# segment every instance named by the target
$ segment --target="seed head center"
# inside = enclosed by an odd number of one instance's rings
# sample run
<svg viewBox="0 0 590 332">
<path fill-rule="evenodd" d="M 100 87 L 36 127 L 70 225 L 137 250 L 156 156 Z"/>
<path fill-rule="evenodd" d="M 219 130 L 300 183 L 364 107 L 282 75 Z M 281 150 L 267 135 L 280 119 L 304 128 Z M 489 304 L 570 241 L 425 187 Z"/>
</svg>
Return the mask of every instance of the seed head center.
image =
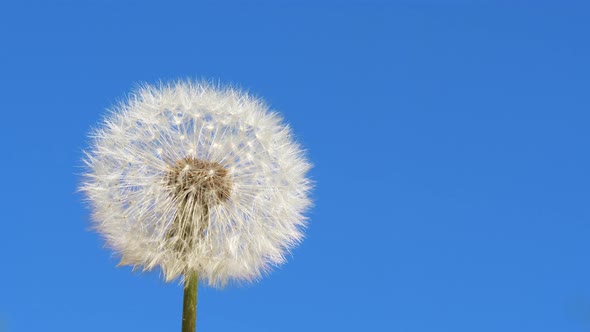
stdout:
<svg viewBox="0 0 590 332">
<path fill-rule="evenodd" d="M 171 189 L 171 193 L 178 199 L 182 201 L 187 200 L 191 198 L 198 202 L 211 206 L 220 203 L 229 199 L 232 187 L 232 182 L 227 170 L 220 163 L 202 160 L 191 157 L 185 157 L 172 164 L 166 176 L 166 185 Z"/>
</svg>

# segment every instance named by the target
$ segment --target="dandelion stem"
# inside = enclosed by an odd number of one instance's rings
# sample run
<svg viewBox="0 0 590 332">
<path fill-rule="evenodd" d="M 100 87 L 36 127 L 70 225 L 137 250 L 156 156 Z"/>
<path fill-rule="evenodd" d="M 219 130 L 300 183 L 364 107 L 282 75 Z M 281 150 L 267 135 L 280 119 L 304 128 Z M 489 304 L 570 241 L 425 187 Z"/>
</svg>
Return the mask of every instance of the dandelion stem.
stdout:
<svg viewBox="0 0 590 332">
<path fill-rule="evenodd" d="M 199 276 L 197 271 L 192 270 L 187 272 L 185 276 L 184 294 L 183 303 L 182 332 L 196 332 L 197 305 Z M 209 224 L 210 219 L 209 208 L 207 204 L 203 203 L 200 210 L 201 216 L 200 223 L 198 223 L 197 234 L 197 238 L 203 238 L 206 228 Z M 189 227 L 189 231 L 182 232 L 183 241 L 190 244 L 192 246 L 193 242 L 191 237 L 194 237 L 194 232 Z M 183 211 L 186 207 L 186 204 L 183 204 Z"/>
<path fill-rule="evenodd" d="M 198 276 L 197 272 L 192 272 L 186 277 L 184 289 L 183 309 L 182 324 L 182 332 L 196 332 L 197 301 L 198 291 Z"/>
</svg>

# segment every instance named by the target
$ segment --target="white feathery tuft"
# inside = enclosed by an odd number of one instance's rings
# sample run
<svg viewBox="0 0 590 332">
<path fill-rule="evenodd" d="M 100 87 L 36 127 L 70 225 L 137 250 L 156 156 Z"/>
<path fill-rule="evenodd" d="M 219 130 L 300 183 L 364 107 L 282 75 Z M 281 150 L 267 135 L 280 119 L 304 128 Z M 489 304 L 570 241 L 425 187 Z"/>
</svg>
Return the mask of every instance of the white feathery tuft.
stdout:
<svg viewBox="0 0 590 332">
<path fill-rule="evenodd" d="M 311 184 L 307 176 L 310 165 L 288 126 L 260 100 L 234 88 L 222 88 L 206 82 L 180 82 L 141 87 L 107 116 L 101 126 L 93 132 L 91 144 L 85 158 L 87 168 L 81 187 L 92 207 L 94 228 L 105 237 L 106 242 L 121 258 L 120 264 L 148 270 L 160 267 L 167 281 L 186 276 L 193 271 L 198 273 L 200 279 L 211 286 L 223 286 L 229 281 L 254 281 L 274 267 L 284 263 L 286 254 L 302 240 L 306 219 L 304 214 L 311 204 L 309 197 Z"/>
</svg>

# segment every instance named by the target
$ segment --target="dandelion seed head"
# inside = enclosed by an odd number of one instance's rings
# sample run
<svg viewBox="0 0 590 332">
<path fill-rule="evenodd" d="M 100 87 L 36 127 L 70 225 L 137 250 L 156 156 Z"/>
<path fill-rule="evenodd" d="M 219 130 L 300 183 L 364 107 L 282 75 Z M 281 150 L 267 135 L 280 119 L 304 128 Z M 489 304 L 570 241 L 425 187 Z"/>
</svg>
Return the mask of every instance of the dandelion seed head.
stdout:
<svg viewBox="0 0 590 332">
<path fill-rule="evenodd" d="M 212 286 L 221 286 L 230 281 L 253 281 L 285 261 L 285 255 L 302 240 L 306 219 L 305 214 L 311 203 L 309 197 L 311 184 L 307 176 L 310 165 L 288 126 L 260 100 L 234 88 L 226 88 L 203 82 L 177 82 L 172 84 L 146 85 L 136 91 L 124 102 L 115 107 L 95 132 L 85 158 L 87 168 L 81 187 L 92 207 L 94 227 L 121 259 L 119 264 L 147 270 L 159 267 L 167 281 L 186 276 L 191 271 L 197 271 L 201 280 Z"/>
</svg>

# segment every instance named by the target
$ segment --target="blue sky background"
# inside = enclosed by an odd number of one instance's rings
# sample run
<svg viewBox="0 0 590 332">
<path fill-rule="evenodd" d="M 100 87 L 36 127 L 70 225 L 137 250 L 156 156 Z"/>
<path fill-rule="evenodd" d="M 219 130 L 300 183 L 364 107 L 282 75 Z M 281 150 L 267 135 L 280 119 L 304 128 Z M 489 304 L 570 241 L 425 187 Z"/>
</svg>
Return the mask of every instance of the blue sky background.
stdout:
<svg viewBox="0 0 590 332">
<path fill-rule="evenodd" d="M 0 6 L 0 146 L 2 185 L 0 192 L 0 331 L 179 331 L 183 289 L 177 284 L 165 284 L 157 273 L 139 274 L 120 267 L 97 235 L 88 231 L 89 214 L 76 191 L 81 156 L 89 129 L 99 121 L 105 109 L 123 98 L 137 83 L 199 76 L 236 83 L 265 98 L 291 124 L 315 165 L 311 175 L 317 183 L 307 238 L 287 264 L 257 284 L 241 288 L 200 289 L 198 331 L 398 331 L 403 332 L 590 331 L 590 184 L 589 169 L 590 5 L 572 1 L 288 1 L 215 2 L 73 1 L 1 1 Z"/>
</svg>

